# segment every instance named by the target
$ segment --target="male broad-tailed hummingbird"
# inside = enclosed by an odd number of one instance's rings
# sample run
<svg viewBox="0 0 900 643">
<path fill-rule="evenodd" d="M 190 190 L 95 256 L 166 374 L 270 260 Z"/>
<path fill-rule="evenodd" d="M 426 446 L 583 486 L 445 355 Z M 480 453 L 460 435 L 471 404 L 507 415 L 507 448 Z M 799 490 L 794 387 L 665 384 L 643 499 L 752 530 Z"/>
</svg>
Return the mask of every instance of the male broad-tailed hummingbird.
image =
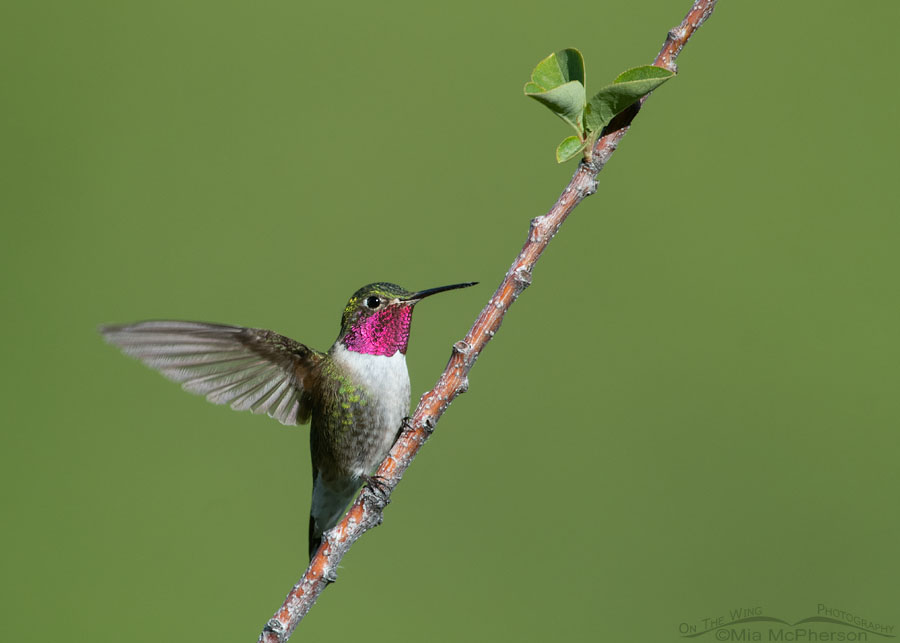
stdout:
<svg viewBox="0 0 900 643">
<path fill-rule="evenodd" d="M 323 532 L 337 524 L 355 494 L 389 452 L 409 411 L 410 383 L 405 359 L 414 304 L 433 294 L 476 285 L 470 282 L 411 292 L 391 283 L 372 283 L 354 292 L 343 311 L 340 333 L 327 354 L 268 330 L 198 322 L 174 321 L 144 321 L 131 324 L 102 326 L 100 331 L 108 341 L 174 381 L 180 382 L 185 390 L 202 395 L 215 404 L 228 404 L 234 409 L 268 414 L 286 425 L 299 425 L 311 420 L 310 444 L 313 480 L 309 527 L 309 553 L 311 558 L 321 542 Z"/>
</svg>

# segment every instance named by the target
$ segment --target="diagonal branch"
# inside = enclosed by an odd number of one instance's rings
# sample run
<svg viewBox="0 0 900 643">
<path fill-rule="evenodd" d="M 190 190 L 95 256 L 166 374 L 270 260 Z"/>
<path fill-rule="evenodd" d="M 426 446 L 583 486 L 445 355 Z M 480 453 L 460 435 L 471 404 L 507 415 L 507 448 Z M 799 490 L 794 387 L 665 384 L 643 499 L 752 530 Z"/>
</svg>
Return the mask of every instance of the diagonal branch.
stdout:
<svg viewBox="0 0 900 643">
<path fill-rule="evenodd" d="M 367 530 L 381 523 L 383 510 L 389 500 L 389 496 L 451 402 L 468 388 L 467 375 L 481 352 L 499 328 L 506 312 L 522 291 L 530 284 L 533 267 L 570 213 L 583 199 L 596 191 L 597 176 L 614 152 L 646 97 L 636 107 L 619 115 L 594 146 L 591 160 L 580 164 L 573 177 L 549 212 L 532 220 L 527 240 L 496 291 L 464 339 L 456 343 L 447 366 L 434 388 L 422 396 L 416 411 L 376 473 L 379 489 L 365 487 L 342 521 L 324 535 L 323 542 L 303 576 L 292 589 L 281 607 L 268 622 L 259 638 L 259 643 L 281 643 L 287 640 L 325 587 L 335 579 L 338 564 L 355 541 Z M 717 0 L 695 0 L 691 9 L 680 25 L 670 31 L 662 48 L 653 64 L 676 72 L 675 59 L 691 36 L 711 14 Z"/>
</svg>

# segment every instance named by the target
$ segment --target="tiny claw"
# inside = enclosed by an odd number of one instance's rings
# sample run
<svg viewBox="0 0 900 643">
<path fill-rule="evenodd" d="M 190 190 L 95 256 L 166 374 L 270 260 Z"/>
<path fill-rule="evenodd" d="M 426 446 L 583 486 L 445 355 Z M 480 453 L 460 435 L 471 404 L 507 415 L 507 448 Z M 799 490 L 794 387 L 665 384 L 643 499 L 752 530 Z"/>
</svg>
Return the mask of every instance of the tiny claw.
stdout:
<svg viewBox="0 0 900 643">
<path fill-rule="evenodd" d="M 402 420 L 400 426 L 394 439 L 394 445 L 397 441 L 402 436 L 404 432 L 411 431 L 412 429 L 412 416 L 405 416 Z"/>
<path fill-rule="evenodd" d="M 383 477 L 377 475 L 363 476 L 366 487 L 375 498 L 378 503 L 383 507 L 390 503 L 390 499 L 391 489 L 387 482 Z"/>
<path fill-rule="evenodd" d="M 279 641 L 283 640 L 285 629 L 284 625 L 278 619 L 272 618 L 266 624 L 263 630 L 264 633 L 272 633 L 277 637 Z"/>
</svg>

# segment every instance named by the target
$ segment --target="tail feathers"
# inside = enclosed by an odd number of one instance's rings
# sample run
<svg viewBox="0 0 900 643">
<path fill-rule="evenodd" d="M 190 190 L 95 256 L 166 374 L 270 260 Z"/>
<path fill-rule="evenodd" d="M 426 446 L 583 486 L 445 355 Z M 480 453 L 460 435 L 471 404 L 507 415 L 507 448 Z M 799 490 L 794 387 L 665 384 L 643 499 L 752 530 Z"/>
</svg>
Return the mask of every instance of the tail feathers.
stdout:
<svg viewBox="0 0 900 643">
<path fill-rule="evenodd" d="M 327 485 L 319 474 L 314 481 L 309 526 L 309 554 L 311 559 L 321 544 L 323 533 L 336 525 L 342 518 L 349 503 L 353 500 L 360 485 L 360 481 L 355 479 L 345 480 L 335 486 Z"/>
</svg>

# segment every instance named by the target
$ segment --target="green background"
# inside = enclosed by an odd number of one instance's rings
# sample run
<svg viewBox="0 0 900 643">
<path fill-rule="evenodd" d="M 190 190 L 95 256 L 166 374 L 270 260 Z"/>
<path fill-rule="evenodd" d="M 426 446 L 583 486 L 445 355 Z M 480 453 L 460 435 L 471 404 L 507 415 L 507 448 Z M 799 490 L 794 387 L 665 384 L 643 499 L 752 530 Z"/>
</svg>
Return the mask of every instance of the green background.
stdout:
<svg viewBox="0 0 900 643">
<path fill-rule="evenodd" d="M 576 45 L 586 56 L 589 93 L 628 67 L 648 63 L 689 5 L 680 1 L 560 5 L 529 2 L 386 3 L 92 2 L 7 3 L 0 18 L 3 343 L 1 638 L 12 641 L 251 641 L 304 569 L 310 483 L 306 430 L 207 404 L 101 342 L 96 325 L 150 318 L 198 319 L 272 328 L 323 350 L 334 340 L 345 299 L 361 284 L 386 279 L 414 289 L 479 279 L 480 287 L 436 297 L 417 308 L 409 356 L 414 402 L 432 383 L 522 245 L 530 218 L 547 211 L 575 168 L 552 158 L 566 125 L 521 92 L 535 62 L 557 48 Z M 600 179 L 599 192 L 575 210 L 470 376 L 470 390 L 453 405 L 396 492 L 383 526 L 363 537 L 298 632 L 299 640 L 677 640 L 680 626 L 749 606 L 792 622 L 815 614 L 819 602 L 898 626 L 898 451 L 900 440 L 896 83 L 892 80 L 899 6 L 882 1 L 852 14 L 843 3 L 723 3 L 679 58 L 680 76 L 655 93 Z"/>
</svg>

